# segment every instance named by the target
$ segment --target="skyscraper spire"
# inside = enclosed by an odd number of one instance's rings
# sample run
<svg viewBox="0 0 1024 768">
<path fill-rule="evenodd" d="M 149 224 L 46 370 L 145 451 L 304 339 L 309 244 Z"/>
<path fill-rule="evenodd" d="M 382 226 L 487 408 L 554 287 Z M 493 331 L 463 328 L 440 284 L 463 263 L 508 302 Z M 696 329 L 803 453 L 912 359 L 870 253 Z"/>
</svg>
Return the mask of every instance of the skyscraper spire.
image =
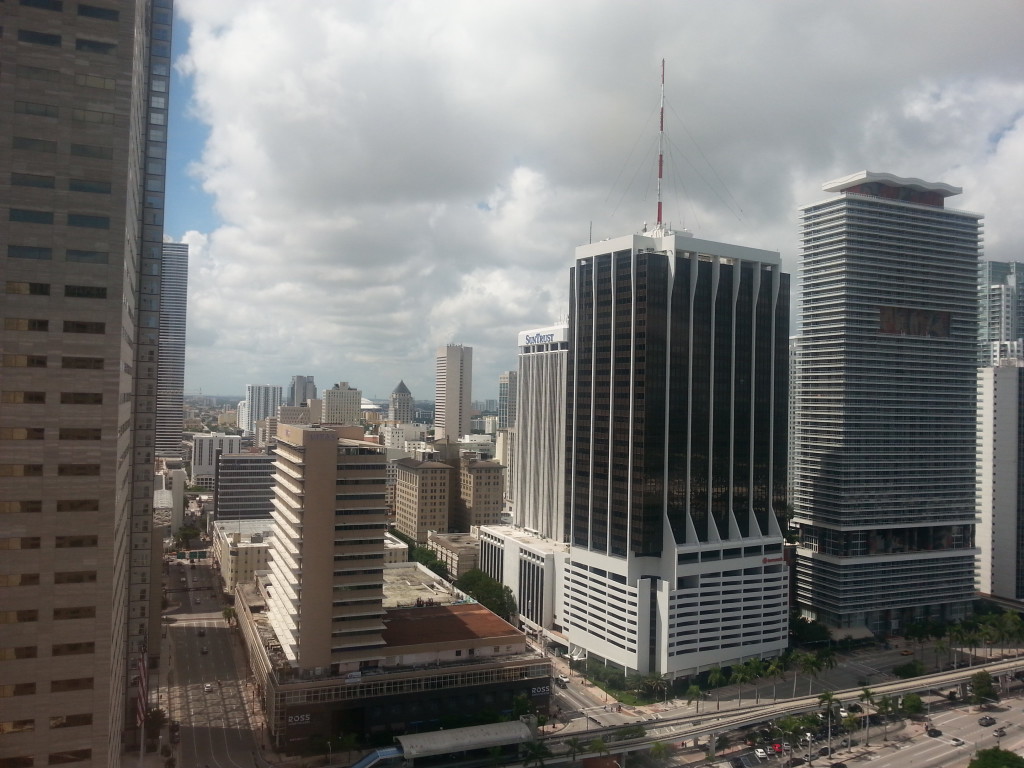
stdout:
<svg viewBox="0 0 1024 768">
<path fill-rule="evenodd" d="M 663 221 L 662 216 L 662 191 L 663 169 L 664 127 L 664 104 L 665 82 L 665 60 L 661 59 L 661 80 L 660 103 L 659 132 L 659 149 L 658 166 L 657 189 L 657 214 L 656 227 L 660 230 Z"/>
</svg>

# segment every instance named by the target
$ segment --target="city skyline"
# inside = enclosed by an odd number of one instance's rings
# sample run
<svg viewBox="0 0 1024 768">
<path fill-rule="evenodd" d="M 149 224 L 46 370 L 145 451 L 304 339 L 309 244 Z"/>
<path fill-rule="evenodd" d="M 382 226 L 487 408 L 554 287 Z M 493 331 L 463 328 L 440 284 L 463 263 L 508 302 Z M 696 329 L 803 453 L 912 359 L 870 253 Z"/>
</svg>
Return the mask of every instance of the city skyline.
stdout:
<svg viewBox="0 0 1024 768">
<path fill-rule="evenodd" d="M 431 392 L 434 348 L 452 342 L 475 347 L 476 391 L 490 397 L 500 372 L 514 367 L 518 331 L 563 321 L 573 247 L 639 229 L 654 219 L 659 61 L 666 58 L 665 220 L 702 238 L 777 249 L 787 270 L 794 273 L 798 252 L 798 205 L 819 195 L 820 180 L 863 169 L 947 180 L 967 190 L 959 206 L 987 213 L 986 258 L 1003 261 L 1024 252 L 1024 225 L 1012 214 L 1024 143 L 1019 107 L 1024 93 L 1024 59 L 1017 43 L 1024 28 L 1024 6 L 996 2 L 931 4 L 926 15 L 914 4 L 690 3 L 676 6 L 589 4 L 583 25 L 576 5 L 446 4 L 441 10 L 388 2 L 361 7 L 305 0 L 284 21 L 270 0 L 212 3 L 181 0 L 175 62 L 179 89 L 172 92 L 167 234 L 192 248 L 186 389 L 211 394 L 240 393 L 246 382 L 286 384 L 295 371 L 307 371 L 322 382 L 349 380 L 369 397 L 385 398 L 399 379 L 415 393 Z M 598 48 L 629 51 L 615 58 L 579 55 Z M 394 234 L 378 246 L 383 226 Z"/>
</svg>

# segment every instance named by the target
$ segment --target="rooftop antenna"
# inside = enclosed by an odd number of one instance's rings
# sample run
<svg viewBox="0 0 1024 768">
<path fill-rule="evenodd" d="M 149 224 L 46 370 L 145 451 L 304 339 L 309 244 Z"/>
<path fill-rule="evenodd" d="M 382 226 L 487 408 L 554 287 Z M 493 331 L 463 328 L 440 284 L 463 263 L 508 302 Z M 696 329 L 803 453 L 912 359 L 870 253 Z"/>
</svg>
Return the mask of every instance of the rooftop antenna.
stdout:
<svg viewBox="0 0 1024 768">
<path fill-rule="evenodd" d="M 663 169 L 664 127 L 664 106 L 665 84 L 665 61 L 663 57 L 661 61 L 660 123 L 659 128 L 659 148 L 658 167 L 657 190 L 657 219 L 656 226 L 659 231 L 662 227 L 662 191 Z"/>
</svg>

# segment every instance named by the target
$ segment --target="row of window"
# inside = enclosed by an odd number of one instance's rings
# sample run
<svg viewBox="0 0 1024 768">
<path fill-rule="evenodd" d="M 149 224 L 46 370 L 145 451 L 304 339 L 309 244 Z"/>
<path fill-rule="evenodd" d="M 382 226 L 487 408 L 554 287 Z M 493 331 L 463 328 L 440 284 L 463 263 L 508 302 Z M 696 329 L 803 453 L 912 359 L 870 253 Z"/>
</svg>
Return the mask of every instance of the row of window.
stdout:
<svg viewBox="0 0 1024 768">
<path fill-rule="evenodd" d="M 51 284 L 43 283 L 19 281 L 7 281 L 5 288 L 7 294 L 24 295 L 34 295 L 47 296 L 51 295 Z M 107 299 L 107 287 L 101 286 L 64 285 L 64 297 Z"/>
<path fill-rule="evenodd" d="M 53 260 L 53 249 L 49 247 L 25 245 L 7 245 L 7 258 L 34 260 Z M 104 264 L 109 263 L 109 252 L 103 251 L 67 248 L 65 252 L 65 262 Z"/>
<path fill-rule="evenodd" d="M 42 117 L 59 118 L 60 110 L 58 106 L 44 103 L 21 101 L 15 101 L 14 108 L 15 113 Z M 77 108 L 71 108 L 72 121 L 102 125 L 114 125 L 114 113 L 110 112 Z"/>
<path fill-rule="evenodd" d="M 0 477 L 43 477 L 43 464 L 0 464 Z M 99 464 L 57 464 L 57 476 L 63 477 L 78 476 L 100 476 L 101 468 Z"/>
<path fill-rule="evenodd" d="M 93 689 L 95 681 L 91 678 L 78 678 L 62 680 L 55 680 L 50 682 L 50 692 L 53 693 Z M 0 698 L 28 695 L 36 695 L 36 683 L 18 683 L 16 684 L 0 684 Z"/>
<path fill-rule="evenodd" d="M 9 221 L 16 222 L 44 224 L 53 225 L 55 214 L 51 211 L 9 208 Z M 74 213 L 66 213 L 66 222 L 68 226 L 102 229 L 110 229 L 110 217 L 104 216 Z"/>
<path fill-rule="evenodd" d="M 98 546 L 98 535 L 71 535 L 54 537 L 54 548 L 92 548 Z M 0 551 L 8 550 L 41 549 L 41 537 L 6 537 L 0 539 Z"/>
<path fill-rule="evenodd" d="M 85 17 L 115 22 L 119 20 L 119 11 L 113 9 L 81 3 L 77 3 L 77 15 Z M 64 0 L 18 0 L 21 6 L 30 7 L 59 12 L 64 12 Z"/>
<path fill-rule="evenodd" d="M 46 436 L 44 427 L 0 427 L 0 441 L 11 440 L 44 440 Z M 101 440 L 101 428 L 60 428 L 58 432 L 58 440 Z"/>
<path fill-rule="evenodd" d="M 48 357 L 44 355 L 28 355 L 6 354 L 0 357 L 1 367 L 19 367 L 42 368 L 48 367 Z M 64 369 L 83 370 L 103 370 L 104 358 L 71 356 L 62 356 L 60 367 Z"/>
<path fill-rule="evenodd" d="M 96 614 L 95 606 L 82 606 L 78 607 L 57 608 L 53 609 L 52 616 L 53 620 L 68 620 L 88 618 L 95 618 Z M 0 611 L 0 624 L 29 623 L 39 621 L 39 611 L 34 609 Z"/>
<path fill-rule="evenodd" d="M 5 390 L 0 393 L 0 404 L 46 404 L 48 394 L 44 391 L 19 391 Z M 60 404 L 85 405 L 103 405 L 103 394 L 99 392 L 60 392 Z"/>
<path fill-rule="evenodd" d="M 44 189 L 56 189 L 56 177 L 52 175 L 17 173 L 12 172 L 10 178 L 12 186 L 20 186 Z M 89 179 L 80 179 L 72 178 L 67 180 L 67 191 L 101 194 L 112 194 L 112 184 L 108 181 Z"/>
<path fill-rule="evenodd" d="M 19 42 L 56 47 L 61 47 L 63 42 L 62 36 L 58 34 L 41 32 L 19 28 L 17 38 Z M 78 37 L 75 41 L 75 50 L 82 52 L 106 55 L 112 55 L 116 50 L 117 44 Z"/>
<path fill-rule="evenodd" d="M 4 331 L 23 331 L 46 332 L 50 331 L 48 319 L 36 318 L 4 318 Z M 75 321 L 65 320 L 62 324 L 62 332 L 67 333 L 96 334 L 105 334 L 105 323 L 92 321 Z"/>
<path fill-rule="evenodd" d="M 38 499 L 30 500 L 0 500 L 0 514 L 27 513 L 41 513 L 43 509 L 43 501 Z M 55 506 L 57 512 L 86 512 L 99 511 L 99 499 L 71 499 L 56 501 Z"/>
<path fill-rule="evenodd" d="M 97 582 L 97 571 L 70 571 L 68 572 L 54 572 L 54 584 L 70 584 L 93 583 Z M 24 573 L 20 574 L 0 574 L 0 587 L 37 586 L 41 584 L 39 573 Z"/>
</svg>

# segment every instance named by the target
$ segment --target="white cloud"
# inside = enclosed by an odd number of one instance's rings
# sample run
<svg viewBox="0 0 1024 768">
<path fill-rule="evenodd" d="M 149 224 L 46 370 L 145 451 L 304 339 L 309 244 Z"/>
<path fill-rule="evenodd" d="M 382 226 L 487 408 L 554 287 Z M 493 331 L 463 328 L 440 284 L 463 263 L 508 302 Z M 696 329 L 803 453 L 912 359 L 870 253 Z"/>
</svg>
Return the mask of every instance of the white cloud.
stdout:
<svg viewBox="0 0 1024 768">
<path fill-rule="evenodd" d="M 451 341 L 476 347 L 475 388 L 481 398 L 495 395 L 497 372 L 515 366 L 515 333 L 563 317 L 573 247 L 593 238 L 629 233 L 653 218 L 659 59 L 667 58 L 666 217 L 704 237 L 781 250 L 794 272 L 797 258 L 797 205 L 822 198 L 821 183 L 864 168 L 945 181 L 965 188 L 950 204 L 986 212 L 989 257 L 1024 256 L 1024 227 L 1013 214 L 1024 145 L 1020 115 L 1024 112 L 1024 6 L 1000 0 L 834 3 L 799 0 L 713 2 L 409 2 L 339 3 L 334 0 L 178 0 L 177 9 L 191 25 L 187 54 L 177 63 L 194 88 L 188 109 L 209 127 L 209 139 L 192 166 L 224 224 L 217 231 L 185 235 L 192 246 L 188 385 L 213 393 L 240 392 L 245 382 L 286 384 L 292 373 L 315 373 L 320 385 L 347 379 L 370 395 L 384 395 L 402 378 L 419 398 L 433 395 L 433 346 Z"/>
</svg>

